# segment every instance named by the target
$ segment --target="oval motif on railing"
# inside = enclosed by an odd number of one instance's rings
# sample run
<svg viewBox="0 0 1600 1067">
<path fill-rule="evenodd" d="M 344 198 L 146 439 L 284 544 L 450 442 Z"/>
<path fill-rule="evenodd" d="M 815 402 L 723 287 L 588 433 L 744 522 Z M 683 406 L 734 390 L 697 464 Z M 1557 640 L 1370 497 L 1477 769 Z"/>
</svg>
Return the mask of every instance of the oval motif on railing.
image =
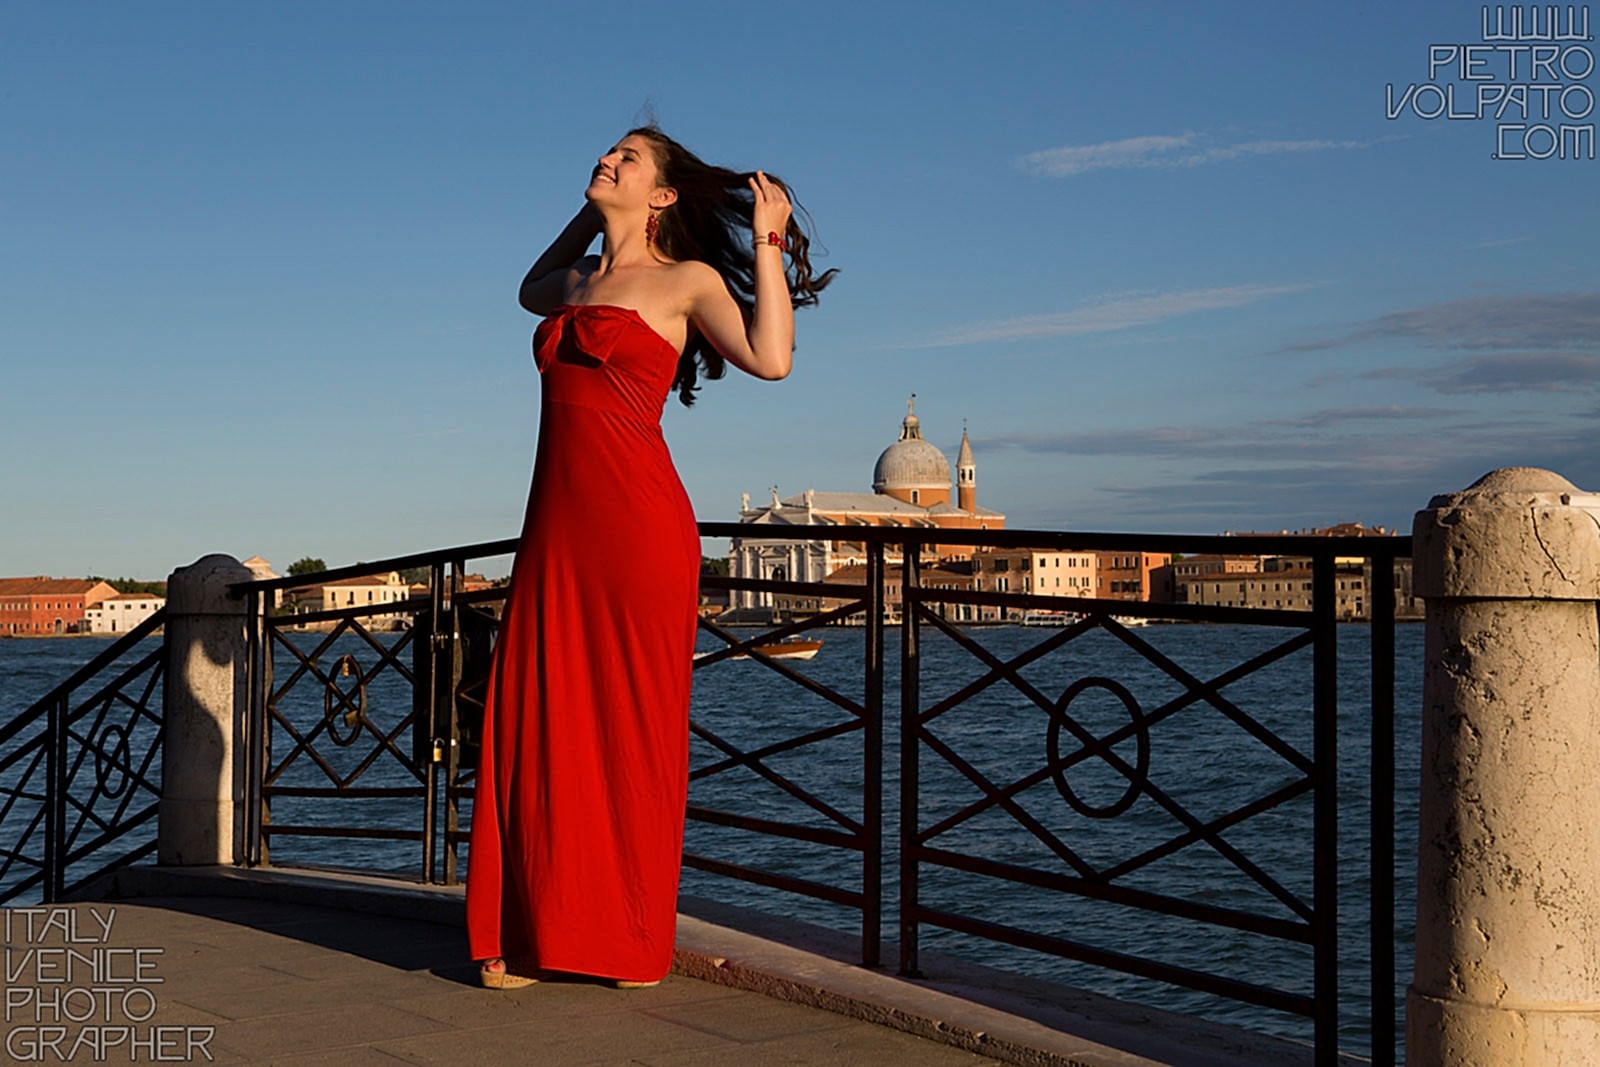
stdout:
<svg viewBox="0 0 1600 1067">
<path fill-rule="evenodd" d="M 1126 687 L 1111 679 L 1099 677 L 1086 677 L 1074 682 L 1062 695 L 1052 716 L 1047 736 L 1047 755 L 1052 778 L 1058 791 L 1073 809 L 1088 818 L 1110 818 L 1124 813 L 1132 806 L 1148 780 L 1150 753 L 1149 733 L 1143 721 L 1138 701 Z M 1062 719 L 1073 700 L 1088 688 L 1099 688 L 1111 693 L 1121 701 L 1132 721 L 1138 728 L 1136 732 L 1137 753 L 1134 771 L 1123 794 L 1110 805 L 1096 807 L 1081 799 L 1072 789 L 1061 766 L 1060 741 Z M 1119 773 L 1124 773 L 1101 754 L 1100 759 Z"/>
<path fill-rule="evenodd" d="M 324 721 L 330 738 L 337 746 L 348 746 L 356 740 L 366 719 L 367 695 L 363 673 L 357 660 L 351 655 L 344 655 L 336 664 L 325 685 L 324 698 Z M 355 685 L 352 690 L 340 689 L 338 679 L 342 677 L 354 677 Z M 340 723 L 349 731 L 344 734 L 340 733 Z"/>
<path fill-rule="evenodd" d="M 126 731 L 117 725 L 106 725 L 100 732 L 94 744 L 95 758 L 96 790 L 107 799 L 115 799 L 125 792 L 131 779 L 131 750 Z M 110 788 L 107 783 L 112 770 L 119 772 L 116 789 Z"/>
</svg>

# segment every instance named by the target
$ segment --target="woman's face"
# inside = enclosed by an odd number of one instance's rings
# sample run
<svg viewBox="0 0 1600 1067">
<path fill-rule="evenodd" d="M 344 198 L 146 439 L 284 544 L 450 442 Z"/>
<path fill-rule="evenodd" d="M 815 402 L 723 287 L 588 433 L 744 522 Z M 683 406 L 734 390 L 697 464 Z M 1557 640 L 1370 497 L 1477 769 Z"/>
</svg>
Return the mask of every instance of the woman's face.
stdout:
<svg viewBox="0 0 1600 1067">
<path fill-rule="evenodd" d="M 585 194 L 589 200 L 631 204 L 640 203 L 655 207 L 667 206 L 652 201 L 660 199 L 659 171 L 652 144 L 642 136 L 631 135 L 624 138 L 598 159 Z"/>
</svg>

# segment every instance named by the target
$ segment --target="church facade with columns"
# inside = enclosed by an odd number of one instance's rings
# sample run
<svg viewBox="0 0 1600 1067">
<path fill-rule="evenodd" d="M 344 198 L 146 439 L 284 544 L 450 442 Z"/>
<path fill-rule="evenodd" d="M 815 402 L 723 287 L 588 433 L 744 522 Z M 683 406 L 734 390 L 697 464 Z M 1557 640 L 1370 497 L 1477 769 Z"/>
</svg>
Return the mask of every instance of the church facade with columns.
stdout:
<svg viewBox="0 0 1600 1067">
<path fill-rule="evenodd" d="M 969 436 L 964 428 L 955 465 L 953 502 L 951 466 L 943 452 L 923 437 L 912 396 L 898 439 L 881 453 L 875 465 L 871 492 L 809 490 L 783 499 L 774 488 L 770 503 L 752 508 L 747 493 L 742 500 L 740 521 L 752 527 L 749 534 L 733 539 L 729 552 L 730 576 L 780 581 L 821 582 L 841 569 L 866 564 L 865 544 L 850 537 L 851 527 L 880 526 L 938 529 L 1004 529 L 1005 515 L 976 503 L 976 467 Z M 971 545 L 937 545 L 930 550 L 930 562 L 941 563 L 970 559 Z M 772 607 L 772 594 L 737 590 L 733 596 L 733 608 Z M 824 540 L 785 538 L 786 528 L 829 526 L 838 535 Z M 886 546 L 885 562 L 897 565 L 901 556 L 894 545 Z"/>
</svg>

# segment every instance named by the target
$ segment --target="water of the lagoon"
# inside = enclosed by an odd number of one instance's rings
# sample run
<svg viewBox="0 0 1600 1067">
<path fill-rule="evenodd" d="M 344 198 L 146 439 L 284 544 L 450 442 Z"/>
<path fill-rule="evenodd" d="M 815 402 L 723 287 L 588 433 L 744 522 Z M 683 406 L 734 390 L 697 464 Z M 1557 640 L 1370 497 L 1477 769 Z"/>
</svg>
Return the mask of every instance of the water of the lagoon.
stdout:
<svg viewBox="0 0 1600 1067">
<path fill-rule="evenodd" d="M 921 873 L 924 905 L 1274 987 L 1310 994 L 1311 954 L 1305 946 L 929 867 Z M 1343 1051 L 1364 1053 L 1370 1045 L 1368 959 L 1369 628 L 1339 627 L 1341 1015 Z M 1207 704 L 1199 702 L 1150 730 L 1150 781 L 1202 819 L 1214 818 L 1297 777 L 1290 765 Z M 843 720 L 847 713 L 756 663 L 727 661 L 696 671 L 693 712 L 698 721 L 743 750 Z M 924 926 L 922 952 L 948 954 L 1270 1032 L 1310 1039 L 1308 1020 Z M 934 721 L 934 733 L 1000 786 L 1046 764 L 1046 718 L 1003 682 Z M 1409 977 L 1413 922 L 1418 716 L 1423 628 L 1404 623 L 1397 628 L 1396 944 L 1398 994 Z M 1178 824 L 1144 794 L 1121 816 L 1103 821 L 1077 815 L 1049 780 L 1019 795 L 1022 806 L 1089 863 L 1104 868 L 1177 835 Z M 1024 677 L 1052 700 L 1082 675 L 1104 675 L 1123 683 L 1147 710 L 1178 694 L 1180 685 L 1105 632 L 1092 632 L 1026 667 Z M 1290 912 L 1209 846 L 1192 844 L 1117 883 L 1283 918 Z M 858 854 L 690 823 L 687 847 L 707 855 L 855 889 L 859 887 Z M 1225 840 L 1305 901 L 1310 901 L 1311 848 L 1309 795 L 1225 831 Z M 1311 754 L 1310 651 L 1303 650 L 1226 688 L 1226 697 L 1304 753 Z M 8 718 L 105 647 L 95 639 L 0 640 L 0 716 Z M 1266 627 L 1170 625 L 1135 631 L 1197 678 L 1209 679 L 1289 636 Z M 855 819 L 861 815 L 861 735 L 854 733 L 771 759 L 768 764 Z M 690 803 L 823 828 L 825 819 L 751 772 L 741 770 L 693 783 Z M 1006 813 L 990 811 L 930 842 L 938 847 L 1063 872 L 1068 868 Z M 859 919 L 840 907 L 687 869 L 682 891 L 856 932 Z M 416 872 L 420 857 L 415 844 L 278 837 L 272 860 Z M 898 783 L 898 631 L 887 634 L 885 784 L 885 935 L 895 935 Z M 410 827 L 421 821 L 419 800 L 284 800 L 274 805 L 274 822 Z M 981 675 L 985 668 L 951 640 L 924 630 L 922 705 L 925 709 Z M 828 629 L 822 653 L 794 669 L 857 700 L 862 696 L 860 629 Z M 978 798 L 975 787 L 926 747 L 921 758 L 923 829 Z M 410 710 L 410 686 L 391 672 L 369 689 L 369 716 L 387 732 Z M 1111 804 L 1127 782 L 1094 760 L 1069 771 L 1069 786 L 1090 805 Z M 1103 690 L 1089 689 L 1072 703 L 1072 714 L 1098 736 L 1127 721 L 1127 711 Z M 1051 630 L 993 627 L 965 631 L 1003 660 L 1053 636 Z M 282 704 L 298 722 L 322 717 L 322 692 L 303 682 Z M 324 741 L 317 749 L 344 774 L 371 751 L 371 743 L 338 749 Z M 397 763 L 384 756 L 361 784 L 407 784 Z M 376 655 L 365 641 L 344 636 L 322 662 L 350 652 L 369 667 Z M 286 773 L 283 784 L 329 784 L 309 760 L 301 759 Z M 714 750 L 696 737 L 692 765 L 712 763 Z M 277 683 L 287 680 L 292 658 L 280 651 Z M 308 652 L 323 639 L 310 633 L 293 637 Z M 1132 764 L 1137 744 L 1130 738 L 1116 750 Z M 720 647 L 718 639 L 702 633 L 701 649 Z M 275 759 L 290 750 L 280 738 Z"/>
</svg>

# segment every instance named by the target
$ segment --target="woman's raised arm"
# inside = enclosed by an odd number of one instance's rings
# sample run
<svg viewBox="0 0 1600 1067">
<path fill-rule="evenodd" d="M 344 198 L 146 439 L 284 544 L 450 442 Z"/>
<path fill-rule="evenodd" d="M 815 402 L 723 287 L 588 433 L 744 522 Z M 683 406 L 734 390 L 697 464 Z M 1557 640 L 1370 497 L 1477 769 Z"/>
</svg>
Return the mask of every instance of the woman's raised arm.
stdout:
<svg viewBox="0 0 1600 1067">
<path fill-rule="evenodd" d="M 601 229 L 601 217 L 593 204 L 586 202 L 545 251 L 537 259 L 523 280 L 519 292 L 519 303 L 530 313 L 543 316 L 551 313 L 565 298 L 565 272 L 581 259 Z"/>
<path fill-rule="evenodd" d="M 696 326 L 728 362 L 757 377 L 770 380 L 785 378 L 791 370 L 794 341 L 794 310 L 784 266 L 784 237 L 793 208 L 783 187 L 759 171 L 749 181 L 754 197 L 753 228 L 754 254 L 754 308 L 746 315 L 717 275 L 717 285 L 704 284 L 696 301 L 693 316 Z"/>
</svg>

